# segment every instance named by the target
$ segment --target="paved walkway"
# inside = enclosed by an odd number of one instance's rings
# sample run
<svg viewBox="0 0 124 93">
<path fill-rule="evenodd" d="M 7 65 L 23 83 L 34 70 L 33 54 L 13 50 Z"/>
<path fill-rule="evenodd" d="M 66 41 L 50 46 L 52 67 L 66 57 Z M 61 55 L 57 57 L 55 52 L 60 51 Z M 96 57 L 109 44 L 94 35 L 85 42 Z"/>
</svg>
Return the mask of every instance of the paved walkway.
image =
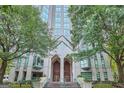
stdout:
<svg viewBox="0 0 124 93">
<path fill-rule="evenodd" d="M 80 88 L 80 86 L 75 82 L 70 82 L 62 84 L 63 83 L 57 83 L 59 82 L 56 83 L 52 82 L 48 82 L 45 87 L 46 88 Z"/>
</svg>

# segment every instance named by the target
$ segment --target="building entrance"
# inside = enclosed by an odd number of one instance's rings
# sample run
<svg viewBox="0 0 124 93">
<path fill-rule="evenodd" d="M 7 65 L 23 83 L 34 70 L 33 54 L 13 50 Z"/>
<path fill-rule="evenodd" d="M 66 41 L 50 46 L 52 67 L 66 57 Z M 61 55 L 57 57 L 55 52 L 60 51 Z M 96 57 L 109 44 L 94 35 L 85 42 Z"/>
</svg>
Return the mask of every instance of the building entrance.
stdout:
<svg viewBox="0 0 124 93">
<path fill-rule="evenodd" d="M 56 60 L 53 64 L 53 81 L 56 82 L 60 81 L 60 63 L 57 61 Z"/>
<path fill-rule="evenodd" d="M 67 61 L 65 61 L 64 64 L 64 81 L 66 82 L 70 82 L 71 80 L 71 71 L 70 73 L 71 69 L 71 66 L 69 62 Z"/>
</svg>

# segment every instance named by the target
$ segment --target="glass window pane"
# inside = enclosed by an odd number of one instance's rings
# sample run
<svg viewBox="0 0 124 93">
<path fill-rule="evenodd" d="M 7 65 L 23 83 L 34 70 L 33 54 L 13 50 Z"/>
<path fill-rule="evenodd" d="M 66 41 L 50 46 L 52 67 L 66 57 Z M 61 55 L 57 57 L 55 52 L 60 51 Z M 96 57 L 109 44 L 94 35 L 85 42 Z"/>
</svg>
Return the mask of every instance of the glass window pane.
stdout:
<svg viewBox="0 0 124 93">
<path fill-rule="evenodd" d="M 64 24 L 64 28 L 69 28 L 71 26 L 68 24 Z"/>
<path fill-rule="evenodd" d="M 89 65 L 88 64 L 88 60 L 86 59 L 81 61 L 80 60 L 81 68 L 88 67 Z"/>
<path fill-rule="evenodd" d="M 57 28 L 53 31 L 53 35 L 55 36 L 59 36 L 63 34 L 62 33 L 61 29 Z"/>
<path fill-rule="evenodd" d="M 68 13 L 64 13 L 64 18 L 68 18 Z"/>
<path fill-rule="evenodd" d="M 56 12 L 61 12 L 61 8 L 56 8 Z"/>
<path fill-rule="evenodd" d="M 108 77 L 107 72 L 104 72 L 104 79 L 107 80 L 108 80 Z"/>
<path fill-rule="evenodd" d="M 60 23 L 56 23 L 55 26 L 56 28 L 60 28 L 61 26 L 61 24 Z"/>
<path fill-rule="evenodd" d="M 64 36 L 69 37 L 70 37 L 70 31 L 68 30 L 64 30 Z"/>
<path fill-rule="evenodd" d="M 85 80 L 92 80 L 92 72 L 81 72 L 81 76 L 84 77 Z"/>
<path fill-rule="evenodd" d="M 100 81 L 100 72 L 97 72 L 97 80 Z"/>
<path fill-rule="evenodd" d="M 68 8 L 64 7 L 64 12 L 67 12 L 68 10 Z"/>
<path fill-rule="evenodd" d="M 64 23 L 69 23 L 69 18 L 64 18 Z"/>
<path fill-rule="evenodd" d="M 61 13 L 56 13 L 55 16 L 59 18 L 61 17 Z"/>
<path fill-rule="evenodd" d="M 60 23 L 61 22 L 61 18 L 57 18 L 56 17 L 55 22 Z"/>
</svg>

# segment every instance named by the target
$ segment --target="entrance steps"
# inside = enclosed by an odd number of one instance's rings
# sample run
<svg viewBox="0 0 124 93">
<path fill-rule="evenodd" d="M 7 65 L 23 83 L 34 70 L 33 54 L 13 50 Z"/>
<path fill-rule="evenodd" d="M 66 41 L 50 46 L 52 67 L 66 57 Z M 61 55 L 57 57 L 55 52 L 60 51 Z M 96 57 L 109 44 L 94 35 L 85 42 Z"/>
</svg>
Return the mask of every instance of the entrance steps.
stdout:
<svg viewBox="0 0 124 93">
<path fill-rule="evenodd" d="M 63 83 L 57 82 L 49 82 L 43 87 L 46 88 L 80 88 L 80 87 L 77 82 L 67 82 Z"/>
</svg>

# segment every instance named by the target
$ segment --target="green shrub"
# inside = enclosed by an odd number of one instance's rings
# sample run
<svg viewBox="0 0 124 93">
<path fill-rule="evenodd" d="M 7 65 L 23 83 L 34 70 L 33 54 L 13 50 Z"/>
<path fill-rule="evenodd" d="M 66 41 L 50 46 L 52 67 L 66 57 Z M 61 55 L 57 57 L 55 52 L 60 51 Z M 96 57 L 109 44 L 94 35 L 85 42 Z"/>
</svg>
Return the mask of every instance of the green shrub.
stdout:
<svg viewBox="0 0 124 93">
<path fill-rule="evenodd" d="M 112 88 L 112 84 L 96 84 L 92 87 L 97 88 Z"/>
<path fill-rule="evenodd" d="M 21 86 L 17 83 L 10 83 L 9 86 L 11 88 L 19 88 Z"/>
<path fill-rule="evenodd" d="M 82 77 L 82 75 L 78 75 L 77 77 Z"/>
<path fill-rule="evenodd" d="M 22 83 L 21 88 L 31 88 L 31 84 L 23 84 Z"/>
<path fill-rule="evenodd" d="M 23 84 L 22 82 L 20 83 L 10 83 L 9 86 L 11 88 L 31 88 L 33 86 L 30 84 Z"/>
</svg>

